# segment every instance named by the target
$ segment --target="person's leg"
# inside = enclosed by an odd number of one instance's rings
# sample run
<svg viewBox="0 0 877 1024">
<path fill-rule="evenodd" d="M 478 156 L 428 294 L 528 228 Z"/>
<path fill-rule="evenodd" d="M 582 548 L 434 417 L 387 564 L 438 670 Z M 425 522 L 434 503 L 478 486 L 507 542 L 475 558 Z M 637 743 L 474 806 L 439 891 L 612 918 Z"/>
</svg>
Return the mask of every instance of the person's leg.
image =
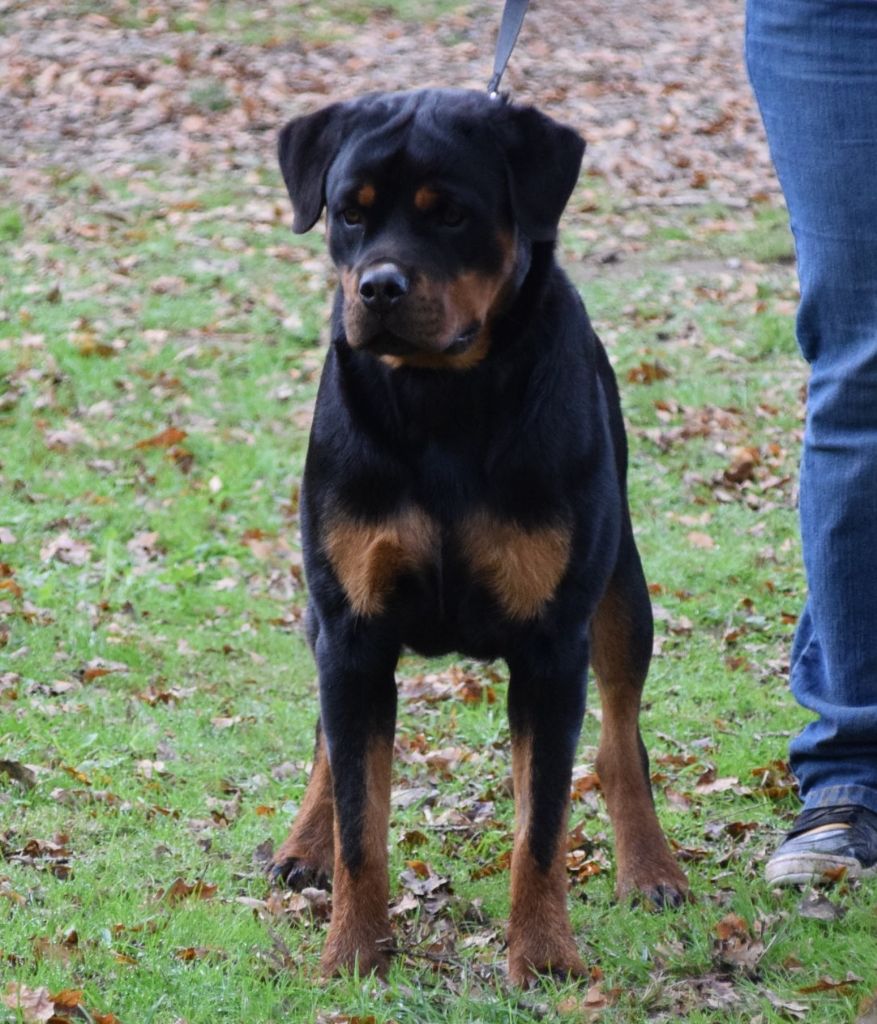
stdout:
<svg viewBox="0 0 877 1024">
<path fill-rule="evenodd" d="M 877 756 L 877 4 L 872 0 L 748 0 L 746 52 L 748 67 L 791 218 L 802 294 L 796 329 L 801 350 L 812 367 L 801 473 L 800 519 L 809 594 L 792 652 L 792 689 L 798 701 L 818 716 L 791 744 L 791 759 L 804 802 L 803 829 L 839 822 L 850 825 L 848 843 L 877 823 Z M 877 859 L 877 845 L 854 850 L 847 867 Z M 773 881 L 793 881 L 794 864 L 776 866 Z M 865 814 L 839 813 L 820 818 L 815 812 L 838 807 L 865 808 Z"/>
</svg>

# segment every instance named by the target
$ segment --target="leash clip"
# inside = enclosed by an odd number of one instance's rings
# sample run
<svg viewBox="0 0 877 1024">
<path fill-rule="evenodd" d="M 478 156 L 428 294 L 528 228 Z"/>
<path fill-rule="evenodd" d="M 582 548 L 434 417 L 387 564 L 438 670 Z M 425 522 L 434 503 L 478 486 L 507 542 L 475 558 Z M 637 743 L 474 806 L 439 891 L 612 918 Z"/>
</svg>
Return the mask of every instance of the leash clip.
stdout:
<svg viewBox="0 0 877 1024">
<path fill-rule="evenodd" d="M 488 95 L 491 100 L 502 100 L 503 98 L 499 91 L 501 80 L 518 37 L 528 6 L 528 0 L 505 0 L 501 22 L 497 40 L 493 74 L 487 86 Z"/>
</svg>

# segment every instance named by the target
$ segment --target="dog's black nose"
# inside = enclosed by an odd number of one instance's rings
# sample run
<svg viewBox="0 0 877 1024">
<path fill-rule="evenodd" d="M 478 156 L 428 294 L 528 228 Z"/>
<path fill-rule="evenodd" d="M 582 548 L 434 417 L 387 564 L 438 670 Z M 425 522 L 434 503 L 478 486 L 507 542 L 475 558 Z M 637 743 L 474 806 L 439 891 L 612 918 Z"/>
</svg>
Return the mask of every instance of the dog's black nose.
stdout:
<svg viewBox="0 0 877 1024">
<path fill-rule="evenodd" d="M 361 276 L 359 291 L 364 304 L 370 309 L 380 312 L 388 310 L 408 293 L 410 286 L 409 278 L 397 264 L 390 262 L 383 262 L 368 268 Z"/>
</svg>

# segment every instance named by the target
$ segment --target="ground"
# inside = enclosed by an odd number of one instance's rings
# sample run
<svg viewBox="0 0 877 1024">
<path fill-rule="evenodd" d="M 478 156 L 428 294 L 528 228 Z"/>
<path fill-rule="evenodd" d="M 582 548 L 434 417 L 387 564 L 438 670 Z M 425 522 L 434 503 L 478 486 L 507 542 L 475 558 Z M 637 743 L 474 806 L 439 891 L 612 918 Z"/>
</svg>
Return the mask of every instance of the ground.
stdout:
<svg viewBox="0 0 877 1024">
<path fill-rule="evenodd" d="M 313 668 L 300 630 L 304 591 L 297 534 L 297 484 L 326 333 L 332 277 L 319 232 L 297 238 L 273 156 L 277 129 L 288 117 L 369 89 L 486 85 L 500 5 L 483 3 L 151 3 L 81 1 L 0 5 L 0 921 L 0 1021 L 192 1024 L 211 1022 L 730 1021 L 874 1021 L 877 939 L 869 890 L 840 880 L 821 893 L 774 893 L 760 880 L 763 862 L 797 809 L 785 758 L 788 739 L 807 719 L 787 694 L 787 652 L 804 595 L 794 511 L 805 370 L 794 349 L 794 250 L 742 64 L 742 5 L 568 1 L 533 4 L 503 87 L 579 129 L 588 141 L 584 170 L 564 222 L 560 253 L 607 345 L 621 383 L 632 448 L 631 499 L 658 627 L 643 723 L 659 811 L 697 896 L 681 913 L 615 905 L 609 827 L 593 766 L 600 711 L 594 695 L 579 753 L 568 861 L 574 926 L 591 983 L 510 990 L 502 973 L 511 814 L 503 665 L 404 660 L 391 837 L 392 914 L 399 954 L 386 988 L 367 978 L 322 983 L 317 968 L 331 893 L 272 893 L 263 871 L 303 792 L 316 708 Z"/>
</svg>

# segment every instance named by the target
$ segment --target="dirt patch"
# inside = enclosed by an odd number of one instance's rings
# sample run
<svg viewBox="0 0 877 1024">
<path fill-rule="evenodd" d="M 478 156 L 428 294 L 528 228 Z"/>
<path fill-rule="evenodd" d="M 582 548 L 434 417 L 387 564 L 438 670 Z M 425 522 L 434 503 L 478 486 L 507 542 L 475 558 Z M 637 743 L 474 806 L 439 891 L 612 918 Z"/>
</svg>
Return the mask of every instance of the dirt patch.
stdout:
<svg viewBox="0 0 877 1024">
<path fill-rule="evenodd" d="M 29 188 L 30 175 L 10 174 L 12 170 L 38 171 L 47 167 L 86 168 L 96 173 L 155 159 L 177 163 L 189 173 L 204 168 L 229 172 L 272 163 L 277 127 L 289 117 L 333 100 L 367 91 L 440 85 L 484 88 L 489 77 L 500 4 L 472 3 L 427 24 L 401 21 L 378 9 L 341 39 L 328 42 L 302 38 L 289 28 L 290 3 L 259 4 L 259 24 L 269 27 L 258 42 L 248 43 L 247 7 L 217 26 L 206 3 L 186 5 L 185 31 L 179 30 L 182 7 L 171 3 L 150 3 L 141 22 L 132 22 L 132 5 L 117 0 L 98 5 L 0 3 L 0 171 L 13 191 Z M 737 207 L 777 190 L 742 62 L 742 9 L 735 0 L 692 6 L 669 0 L 646 0 L 634 5 L 616 0 L 544 0 L 532 5 L 503 86 L 517 99 L 534 103 L 580 129 L 589 142 L 584 171 L 605 177 L 611 189 L 636 197 L 691 202 L 716 200 Z"/>
</svg>

